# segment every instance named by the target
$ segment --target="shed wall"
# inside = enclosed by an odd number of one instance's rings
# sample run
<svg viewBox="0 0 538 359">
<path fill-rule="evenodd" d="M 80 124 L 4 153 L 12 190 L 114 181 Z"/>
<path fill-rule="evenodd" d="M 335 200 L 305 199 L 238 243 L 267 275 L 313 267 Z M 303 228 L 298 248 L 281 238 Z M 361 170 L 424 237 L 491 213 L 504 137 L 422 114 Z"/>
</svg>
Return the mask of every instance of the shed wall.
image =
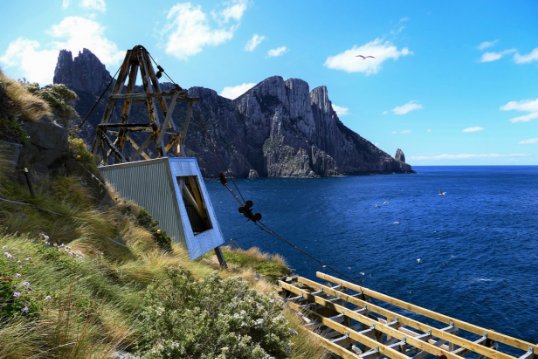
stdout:
<svg viewBox="0 0 538 359">
<path fill-rule="evenodd" d="M 175 189 L 171 178 L 167 157 L 153 160 L 132 162 L 121 164 L 99 167 L 101 173 L 106 179 L 123 197 L 134 201 L 144 208 L 151 214 L 153 218 L 159 222 L 159 226 L 164 230 L 176 241 L 179 241 L 183 246 L 187 245 L 183 234 L 181 218 L 175 193 Z"/>
<path fill-rule="evenodd" d="M 159 222 L 159 226 L 167 232 L 175 241 L 179 241 L 188 251 L 190 259 L 195 259 L 212 249 L 224 244 L 222 233 L 219 225 L 197 162 L 195 158 L 174 158 L 170 157 L 144 161 L 138 161 L 100 167 L 100 172 L 106 179 L 124 198 L 132 200 L 148 210 L 152 217 Z M 212 226 L 212 228 L 194 236 L 177 178 L 187 176 L 196 176 Z"/>
</svg>

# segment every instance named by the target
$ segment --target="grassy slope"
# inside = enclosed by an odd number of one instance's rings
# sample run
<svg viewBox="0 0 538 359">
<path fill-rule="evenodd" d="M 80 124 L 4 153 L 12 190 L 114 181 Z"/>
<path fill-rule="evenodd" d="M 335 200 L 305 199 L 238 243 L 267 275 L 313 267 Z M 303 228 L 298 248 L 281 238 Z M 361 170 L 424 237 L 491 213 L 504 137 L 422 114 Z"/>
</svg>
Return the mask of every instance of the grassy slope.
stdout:
<svg viewBox="0 0 538 359">
<path fill-rule="evenodd" d="M 130 203 L 121 201 L 112 206 L 99 208 L 87 189 L 77 177 L 60 177 L 36 187 L 37 197 L 31 199 L 26 188 L 14 181 L 0 152 L 0 198 L 27 203 L 23 205 L 0 200 L 0 322 L 0 358 L 106 358 L 119 350 L 136 351 L 142 328 L 140 320 L 144 294 L 149 284 L 157 283 L 164 278 L 167 268 L 184 267 L 200 280 L 217 271 L 222 277 L 239 277 L 247 281 L 259 292 L 274 295 L 276 290 L 271 280 L 288 271 L 281 257 L 265 255 L 254 249 L 247 251 L 224 249 L 231 268 L 229 271 L 220 271 L 214 259 L 208 255 L 200 261 L 190 261 L 184 250 L 175 244 L 169 252 L 162 251 L 162 238 L 157 238 L 156 229 L 140 220 L 141 209 Z M 294 315 L 285 311 L 291 327 L 299 333 L 293 337 L 293 358 L 321 358 L 324 352 L 300 326 Z M 88 161 L 81 153 L 80 143 L 74 141 L 71 145 L 73 158 Z M 16 86 L 20 98 L 27 96 Z"/>
</svg>

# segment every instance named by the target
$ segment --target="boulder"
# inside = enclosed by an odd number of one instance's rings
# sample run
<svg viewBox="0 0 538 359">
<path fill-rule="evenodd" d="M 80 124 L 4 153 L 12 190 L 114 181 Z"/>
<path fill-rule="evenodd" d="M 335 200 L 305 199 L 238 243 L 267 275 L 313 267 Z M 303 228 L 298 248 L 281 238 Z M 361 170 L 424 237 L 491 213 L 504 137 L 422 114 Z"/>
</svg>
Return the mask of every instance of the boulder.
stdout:
<svg viewBox="0 0 538 359">
<path fill-rule="evenodd" d="M 399 148 L 398 148 L 396 152 L 395 157 L 396 160 L 404 163 L 406 162 L 405 157 L 405 155 L 403 151 Z"/>
</svg>

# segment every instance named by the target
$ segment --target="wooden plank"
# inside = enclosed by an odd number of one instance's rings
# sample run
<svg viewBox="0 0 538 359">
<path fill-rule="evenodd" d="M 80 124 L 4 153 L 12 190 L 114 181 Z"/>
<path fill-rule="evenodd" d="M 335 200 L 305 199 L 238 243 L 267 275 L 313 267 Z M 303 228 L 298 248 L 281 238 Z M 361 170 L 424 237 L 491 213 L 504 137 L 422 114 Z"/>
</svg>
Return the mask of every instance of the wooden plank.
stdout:
<svg viewBox="0 0 538 359">
<path fill-rule="evenodd" d="M 204 210 L 197 202 L 195 198 L 189 189 L 186 185 L 184 180 L 179 180 L 179 185 L 182 191 L 182 193 L 184 197 L 190 205 L 192 205 L 200 217 L 201 218 L 207 218 L 207 217 Z"/>
<path fill-rule="evenodd" d="M 192 194 L 197 204 L 200 209 L 199 214 L 202 219 L 207 219 L 207 213 L 205 210 L 205 203 L 204 203 L 197 178 L 194 176 L 190 176 L 186 178 L 192 191 Z"/>
<path fill-rule="evenodd" d="M 118 100 L 125 99 L 129 99 L 133 101 L 145 101 L 149 97 L 156 97 L 173 96 L 178 91 L 174 91 L 155 93 L 136 92 L 126 93 L 114 93 L 108 97 Z M 181 92 L 178 95 L 178 100 L 182 100 L 184 96 Z"/>
<path fill-rule="evenodd" d="M 128 82 L 126 90 L 127 94 L 132 94 L 135 85 L 136 79 L 138 72 L 138 65 L 134 63 L 131 67 L 129 75 Z M 132 102 L 133 102 L 131 98 L 126 98 L 123 104 L 120 119 L 121 117 L 121 123 L 126 124 L 130 113 L 131 107 Z"/>
<path fill-rule="evenodd" d="M 126 139 L 132 146 L 135 150 L 136 151 L 132 157 L 136 159 L 137 156 L 141 156 L 144 160 L 148 160 L 152 158 L 144 152 L 145 148 L 147 148 L 149 145 L 151 141 L 151 137 L 148 137 L 142 145 L 143 146 L 139 146 L 134 139 L 133 140 L 130 136 L 126 135 Z"/>
<path fill-rule="evenodd" d="M 293 293 L 302 295 L 307 299 L 312 300 L 316 303 L 334 310 L 339 313 L 343 314 L 348 317 L 387 335 L 398 340 L 405 340 L 407 344 L 434 355 L 439 356 L 443 355 L 447 358 L 452 359 L 461 359 L 462 357 L 437 347 L 429 343 L 403 333 L 385 324 L 379 322 L 363 315 L 352 311 L 348 308 L 342 306 L 331 302 L 317 295 L 313 295 L 304 290 L 289 284 L 282 282 L 281 286 L 285 289 Z M 381 345 L 385 344 L 377 342 Z"/>
<path fill-rule="evenodd" d="M 324 348 L 333 353 L 336 354 L 345 359 L 360 359 L 360 356 L 347 349 L 346 349 L 339 345 L 330 341 L 317 333 L 313 331 L 310 331 L 311 335 L 313 335 L 321 344 Z M 299 304 L 293 303 L 289 303 L 290 308 L 296 312 L 300 312 L 301 308 Z"/>
<path fill-rule="evenodd" d="M 417 321 L 374 304 L 357 298 L 341 292 L 337 292 L 330 288 L 305 278 L 299 276 L 298 281 L 315 289 L 322 289 L 326 294 L 333 295 L 338 295 L 344 300 L 359 307 L 363 307 L 367 306 L 369 311 L 377 313 L 391 319 L 398 319 L 401 324 L 409 326 L 424 332 L 429 332 L 436 337 L 445 340 L 474 352 L 491 358 L 508 359 L 513 359 L 514 357 L 491 348 L 483 346 L 448 332 Z"/>
<path fill-rule="evenodd" d="M 148 65 L 145 61 L 143 54 L 140 50 L 137 54 L 139 63 L 143 87 L 146 94 L 146 107 L 148 112 L 149 118 L 153 131 L 153 136 L 149 136 L 155 143 L 159 157 L 163 155 L 163 149 L 164 143 L 156 141 L 158 137 L 159 133 L 159 127 L 160 123 L 155 103 L 152 96 L 149 96 L 152 92 L 150 88 L 150 80 L 148 72 Z M 148 143 L 146 147 L 145 143 L 140 146 L 144 149 L 149 145 Z"/>
<path fill-rule="evenodd" d="M 433 311 L 378 292 L 352 283 L 321 272 L 317 272 L 316 276 L 321 279 L 335 283 L 357 292 L 361 292 L 368 296 L 385 302 L 401 308 L 447 324 L 452 324 L 459 328 L 481 336 L 486 335 L 491 340 L 498 342 L 526 351 L 532 348 L 534 354 L 538 355 L 538 345 L 505 335 L 492 330 L 488 329 L 445 315 Z"/>
<path fill-rule="evenodd" d="M 164 121 L 162 126 L 161 127 L 161 131 L 157 140 L 158 143 L 161 143 L 163 141 L 166 129 L 167 129 L 173 124 L 172 119 L 172 114 L 175 108 L 177 102 L 177 98 L 180 92 L 176 92 L 172 98 L 171 98 L 169 106 L 166 112 L 165 120 Z M 164 152 L 166 155 L 167 149 L 165 146 Z"/>
<path fill-rule="evenodd" d="M 323 317 L 316 313 L 311 311 L 307 311 L 319 317 L 320 322 L 324 325 L 342 334 L 348 334 L 351 339 L 360 343 L 364 345 L 369 348 L 373 349 L 377 348 L 381 354 L 385 355 L 390 358 L 403 359 L 410 359 L 410 357 L 404 354 L 386 346 L 367 336 L 358 332 L 327 318 Z M 288 302 L 287 305 L 292 309 L 298 312 L 304 311 L 303 309 L 299 304 Z M 283 283 L 287 285 L 287 283 L 281 282 Z"/>
<path fill-rule="evenodd" d="M 164 99 L 161 94 L 159 83 L 155 73 L 153 67 L 148 51 L 144 51 L 142 55 L 147 65 L 147 72 L 150 80 L 153 87 L 153 91 L 156 95 L 158 101 L 162 112 L 164 116 L 167 116 L 167 108 L 166 103 Z M 161 128 L 164 129 L 164 127 Z"/>
<path fill-rule="evenodd" d="M 185 154 L 183 148 L 186 137 L 186 136 L 190 123 L 193 113 L 193 101 L 189 101 L 187 104 L 186 115 L 185 113 L 185 118 L 178 140 L 179 150 L 181 155 L 184 156 Z"/>
</svg>

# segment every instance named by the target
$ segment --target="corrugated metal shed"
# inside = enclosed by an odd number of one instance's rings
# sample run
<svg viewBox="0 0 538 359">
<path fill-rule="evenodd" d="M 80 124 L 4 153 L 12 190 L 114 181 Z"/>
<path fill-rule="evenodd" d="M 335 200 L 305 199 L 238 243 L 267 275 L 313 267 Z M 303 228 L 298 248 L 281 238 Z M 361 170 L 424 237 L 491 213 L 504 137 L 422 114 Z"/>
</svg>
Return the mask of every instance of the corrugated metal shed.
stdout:
<svg viewBox="0 0 538 359">
<path fill-rule="evenodd" d="M 195 259 L 207 252 L 223 244 L 224 240 L 196 160 L 192 158 L 163 157 L 151 160 L 130 162 L 100 167 L 100 172 L 106 179 L 124 198 L 133 200 L 148 211 L 164 230 L 175 240 L 183 244 L 187 248 L 190 259 Z"/>
</svg>

